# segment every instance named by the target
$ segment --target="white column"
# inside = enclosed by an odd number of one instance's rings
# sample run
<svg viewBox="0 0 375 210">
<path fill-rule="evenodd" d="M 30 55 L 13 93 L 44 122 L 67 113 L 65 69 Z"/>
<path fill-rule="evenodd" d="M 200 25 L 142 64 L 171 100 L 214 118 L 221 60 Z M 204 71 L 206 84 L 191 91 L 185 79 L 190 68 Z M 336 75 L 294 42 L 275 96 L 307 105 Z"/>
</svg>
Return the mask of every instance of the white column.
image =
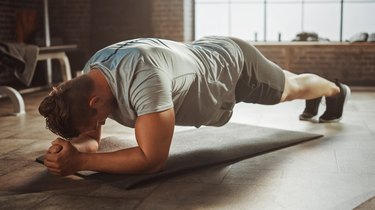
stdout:
<svg viewBox="0 0 375 210">
<path fill-rule="evenodd" d="M 49 19 L 49 15 L 48 10 L 49 12 L 48 5 L 48 0 L 43 0 L 44 8 L 44 16 L 45 34 L 45 43 L 46 47 L 47 47 L 51 46 L 50 34 Z M 47 59 L 47 73 L 46 71 L 47 82 L 48 86 L 52 86 L 52 66 L 51 59 Z"/>
</svg>

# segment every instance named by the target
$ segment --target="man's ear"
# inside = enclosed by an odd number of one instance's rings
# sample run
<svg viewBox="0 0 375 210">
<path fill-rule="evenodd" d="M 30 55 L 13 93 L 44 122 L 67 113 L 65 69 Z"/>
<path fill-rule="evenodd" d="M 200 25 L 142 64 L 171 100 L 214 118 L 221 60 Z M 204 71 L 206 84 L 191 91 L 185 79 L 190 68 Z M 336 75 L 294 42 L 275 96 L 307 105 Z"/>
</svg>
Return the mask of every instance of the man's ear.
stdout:
<svg viewBox="0 0 375 210">
<path fill-rule="evenodd" d="M 89 101 L 89 106 L 92 108 L 96 108 L 98 105 L 99 100 L 100 100 L 99 96 L 93 96 Z"/>
</svg>

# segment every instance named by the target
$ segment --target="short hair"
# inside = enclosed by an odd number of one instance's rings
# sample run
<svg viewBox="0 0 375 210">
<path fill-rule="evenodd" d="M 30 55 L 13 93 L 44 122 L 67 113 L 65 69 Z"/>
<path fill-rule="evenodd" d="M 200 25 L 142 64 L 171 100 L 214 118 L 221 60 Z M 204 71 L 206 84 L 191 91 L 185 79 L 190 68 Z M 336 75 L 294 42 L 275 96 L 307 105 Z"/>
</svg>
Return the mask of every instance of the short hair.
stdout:
<svg viewBox="0 0 375 210">
<path fill-rule="evenodd" d="M 46 119 L 46 127 L 55 134 L 66 139 L 70 139 L 79 135 L 78 127 L 87 124 L 92 116 L 96 114 L 96 110 L 90 107 L 88 103 L 90 95 L 94 88 L 94 81 L 86 75 L 82 75 L 60 86 L 42 101 L 39 107 L 39 113 Z"/>
</svg>

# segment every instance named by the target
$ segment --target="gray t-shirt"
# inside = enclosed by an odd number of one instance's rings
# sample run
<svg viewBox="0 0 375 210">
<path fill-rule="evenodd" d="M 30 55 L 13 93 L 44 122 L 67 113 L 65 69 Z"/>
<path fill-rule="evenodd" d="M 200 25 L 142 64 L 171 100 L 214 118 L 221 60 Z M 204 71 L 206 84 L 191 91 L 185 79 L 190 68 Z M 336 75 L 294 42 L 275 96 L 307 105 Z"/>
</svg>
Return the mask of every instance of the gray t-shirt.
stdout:
<svg viewBox="0 0 375 210">
<path fill-rule="evenodd" d="M 232 114 L 232 110 L 235 103 L 235 87 L 243 67 L 243 55 L 241 50 L 235 42 L 225 37 L 209 36 L 189 44 L 166 40 L 150 38 L 142 38 L 116 43 L 97 52 L 87 63 L 84 69 L 85 74 L 91 69 L 98 68 L 103 72 L 107 80 L 118 105 L 110 117 L 125 126 L 134 127 L 137 116 L 163 111 L 174 107 L 176 125 L 200 126 L 205 125 L 220 126 L 228 122 Z"/>
</svg>

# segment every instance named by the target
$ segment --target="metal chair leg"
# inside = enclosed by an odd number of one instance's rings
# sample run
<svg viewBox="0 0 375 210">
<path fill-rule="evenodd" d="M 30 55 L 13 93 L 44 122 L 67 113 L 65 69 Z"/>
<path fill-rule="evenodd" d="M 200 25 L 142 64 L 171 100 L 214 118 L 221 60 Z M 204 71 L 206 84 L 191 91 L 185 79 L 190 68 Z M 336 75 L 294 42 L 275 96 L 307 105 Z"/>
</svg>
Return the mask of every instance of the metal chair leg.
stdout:
<svg viewBox="0 0 375 210">
<path fill-rule="evenodd" d="M 25 106 L 24 101 L 21 95 L 18 91 L 13 88 L 6 86 L 0 86 L 0 93 L 7 95 L 11 100 L 13 105 L 14 112 L 10 114 L 17 116 L 23 114 L 25 114 Z"/>
</svg>

